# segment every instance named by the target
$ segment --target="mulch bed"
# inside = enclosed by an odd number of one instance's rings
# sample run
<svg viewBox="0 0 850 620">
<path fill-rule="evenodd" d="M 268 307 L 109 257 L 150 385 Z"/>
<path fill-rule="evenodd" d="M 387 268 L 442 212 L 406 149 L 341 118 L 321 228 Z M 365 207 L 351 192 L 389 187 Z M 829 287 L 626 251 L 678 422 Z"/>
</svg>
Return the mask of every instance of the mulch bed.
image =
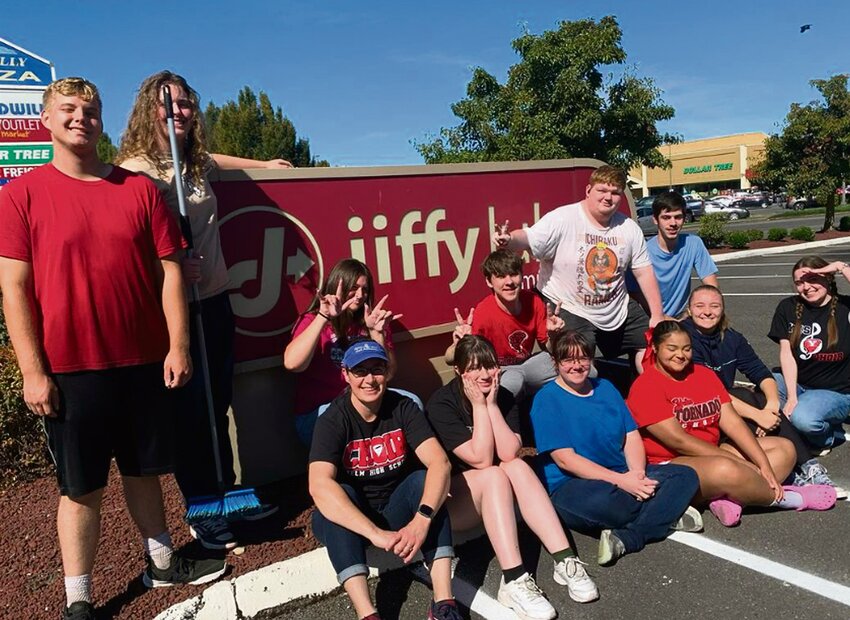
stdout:
<svg viewBox="0 0 850 620">
<path fill-rule="evenodd" d="M 779 242 L 775 242 L 764 239 L 763 240 L 753 241 L 749 243 L 747 249 L 760 249 L 798 245 L 805 242 L 789 239 Z M 841 238 L 850 238 L 850 233 L 833 230 L 826 232 L 816 232 L 814 242 Z M 740 249 L 734 249 L 728 247 L 709 249 L 711 255 L 723 254 L 740 251 Z"/>
<path fill-rule="evenodd" d="M 0 568 L 0 617 L 13 619 L 60 618 L 64 607 L 64 583 L 55 525 L 56 510 L 59 496 L 54 478 L 48 477 L 7 489 L 0 496 L 0 518 L 4 559 Z M 206 586 L 188 586 L 147 590 L 140 580 L 145 566 L 141 539 L 125 508 L 119 475 L 113 467 L 102 508 L 102 533 L 93 576 L 94 597 L 100 618 L 150 619 L 173 604 L 201 593 Z M 280 512 L 261 521 L 234 524 L 233 530 L 246 549 L 242 555 L 228 554 L 227 559 L 230 569 L 224 578 L 231 578 L 304 553 L 318 547 L 309 525 L 312 502 L 307 492 L 305 476 L 284 480 L 273 487 L 262 489 L 263 500 L 281 504 Z M 191 538 L 182 520 L 183 506 L 176 484 L 171 476 L 162 478 L 168 525 L 176 546 L 194 557 L 208 557 L 216 553 L 205 550 Z"/>
</svg>

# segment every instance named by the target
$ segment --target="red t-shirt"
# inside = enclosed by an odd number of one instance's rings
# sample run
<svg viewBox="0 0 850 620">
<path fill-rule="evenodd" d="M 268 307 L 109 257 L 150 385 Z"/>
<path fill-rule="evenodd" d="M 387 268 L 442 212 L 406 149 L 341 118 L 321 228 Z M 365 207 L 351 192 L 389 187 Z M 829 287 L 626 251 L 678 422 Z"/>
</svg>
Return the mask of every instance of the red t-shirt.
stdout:
<svg viewBox="0 0 850 620">
<path fill-rule="evenodd" d="M 715 446 L 719 444 L 720 431 L 719 426 L 722 405 L 731 401 L 723 385 L 712 370 L 695 364 L 683 380 L 677 381 L 663 374 L 653 366 L 649 366 L 632 386 L 626 403 L 641 431 L 648 462 L 653 464 L 668 461 L 678 456 L 657 441 L 644 428 L 674 416 L 686 432 Z"/>
<path fill-rule="evenodd" d="M 472 327 L 473 334 L 487 338 L 494 346 L 500 366 L 515 365 L 523 362 L 531 355 L 535 341 L 542 345 L 546 343 L 548 336 L 546 325 L 546 307 L 542 300 L 535 294 L 528 291 L 520 291 L 519 295 L 521 310 L 517 317 L 500 307 L 494 294 L 485 297 L 475 308 Z"/>
<path fill-rule="evenodd" d="M 347 387 L 342 374 L 342 361 L 345 350 L 330 324 L 326 323 L 322 328 L 316 350 L 307 369 L 298 375 L 294 410 L 296 415 L 307 414 L 319 406 L 335 399 Z M 293 328 L 292 337 L 297 337 L 318 317 L 315 313 L 308 313 L 301 316 Z M 349 340 L 355 337 L 369 335 L 365 326 L 352 326 L 348 335 Z M 387 323 L 384 332 L 384 338 L 387 349 L 392 351 L 393 347 L 390 327 Z"/>
<path fill-rule="evenodd" d="M 155 185 L 148 179 L 115 166 L 105 179 L 90 182 L 69 177 L 48 163 L 6 185 L 0 192 L 0 256 L 31 263 L 34 285 L 36 326 L 49 370 L 55 373 L 136 365 L 162 361 L 167 354 L 169 342 L 155 270 L 159 258 L 172 254 L 183 247 L 179 230 Z"/>
</svg>

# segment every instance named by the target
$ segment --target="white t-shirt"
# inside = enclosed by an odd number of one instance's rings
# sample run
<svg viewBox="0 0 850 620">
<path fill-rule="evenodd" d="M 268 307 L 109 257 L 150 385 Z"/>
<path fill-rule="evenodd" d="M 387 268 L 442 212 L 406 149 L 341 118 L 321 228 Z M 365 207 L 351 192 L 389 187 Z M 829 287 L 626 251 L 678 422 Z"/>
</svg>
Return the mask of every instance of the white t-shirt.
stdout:
<svg viewBox="0 0 850 620">
<path fill-rule="evenodd" d="M 611 331 L 621 326 L 627 317 L 628 301 L 625 274 L 629 268 L 640 268 L 650 264 L 643 233 L 634 221 L 618 212 L 612 216 L 608 227 L 600 228 L 588 218 L 580 202 L 559 207 L 543 216 L 536 224 L 526 230 L 531 252 L 540 262 L 537 288 L 548 298 L 562 303 L 562 308 L 575 315 L 583 317 L 602 330 Z"/>
</svg>

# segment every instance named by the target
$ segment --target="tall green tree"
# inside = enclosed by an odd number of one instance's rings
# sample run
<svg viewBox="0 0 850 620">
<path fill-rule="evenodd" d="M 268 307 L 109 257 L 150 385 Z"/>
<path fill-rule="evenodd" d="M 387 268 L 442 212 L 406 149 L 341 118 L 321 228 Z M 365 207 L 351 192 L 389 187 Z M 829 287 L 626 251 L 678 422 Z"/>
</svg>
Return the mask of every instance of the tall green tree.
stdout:
<svg viewBox="0 0 850 620">
<path fill-rule="evenodd" d="M 298 138 L 293 124 L 283 113 L 281 107 L 274 108 L 267 94 L 260 90 L 259 99 L 247 85 L 239 93 L 236 101 L 229 101 L 220 107 L 210 102 L 205 111 L 206 128 L 211 152 L 263 160 L 280 158 L 288 160 L 298 167 L 327 166 L 328 162 L 317 159 L 311 155 L 308 139 Z"/>
<path fill-rule="evenodd" d="M 96 151 L 101 161 L 108 163 L 112 163 L 118 151 L 117 147 L 113 143 L 109 135 L 104 131 L 100 136 L 96 145 Z"/>
<path fill-rule="evenodd" d="M 506 83 L 502 84 L 482 67 L 476 67 L 467 88 L 467 97 L 451 106 L 452 112 L 461 120 L 459 125 L 441 130 L 440 135 L 431 141 L 414 145 L 427 163 L 522 160 L 579 157 L 592 157 L 626 168 L 639 163 L 661 168 L 670 164 L 656 147 L 679 140 L 675 136 L 658 131 L 656 123 L 674 117 L 674 109 L 661 100 L 660 91 L 651 79 L 638 77 L 629 69 L 619 78 L 603 74 L 604 68 L 625 63 L 626 53 L 621 45 L 622 33 L 615 17 L 608 16 L 598 20 L 563 21 L 557 30 L 535 35 L 527 32 L 511 43 L 521 60 L 509 69 Z"/>
<path fill-rule="evenodd" d="M 826 209 L 822 231 L 830 230 L 834 223 L 837 188 L 850 179 L 850 94 L 847 75 L 837 75 L 825 80 L 813 80 L 809 83 L 819 92 L 821 98 L 804 105 L 792 102 L 780 133 L 769 136 L 766 142 L 764 159 L 754 167 L 754 175 L 758 182 L 769 188 L 786 187 L 789 193 L 796 196 L 814 196 Z"/>
</svg>

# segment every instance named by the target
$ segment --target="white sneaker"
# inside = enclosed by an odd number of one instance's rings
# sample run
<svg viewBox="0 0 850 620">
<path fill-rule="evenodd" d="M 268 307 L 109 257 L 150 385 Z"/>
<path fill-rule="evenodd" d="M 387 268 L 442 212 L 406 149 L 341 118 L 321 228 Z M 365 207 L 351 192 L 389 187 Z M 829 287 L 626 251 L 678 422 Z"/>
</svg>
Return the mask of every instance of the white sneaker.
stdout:
<svg viewBox="0 0 850 620">
<path fill-rule="evenodd" d="M 597 587 L 584 568 L 587 565 L 576 557 L 569 557 L 560 562 L 554 564 L 553 580 L 560 585 L 567 586 L 569 595 L 572 600 L 581 603 L 591 602 L 599 598 L 599 593 Z"/>
<path fill-rule="evenodd" d="M 195 522 L 189 526 L 189 530 L 192 537 L 200 541 L 201 545 L 208 549 L 220 550 L 221 549 L 229 550 L 238 546 L 234 536 L 230 530 L 227 520 L 221 517 L 213 517 Z"/>
<path fill-rule="evenodd" d="M 511 609 L 523 620 L 550 620 L 555 618 L 557 613 L 533 579 L 527 572 L 520 577 L 507 583 L 501 578 L 500 585 L 497 596 L 498 602 Z"/>
</svg>

